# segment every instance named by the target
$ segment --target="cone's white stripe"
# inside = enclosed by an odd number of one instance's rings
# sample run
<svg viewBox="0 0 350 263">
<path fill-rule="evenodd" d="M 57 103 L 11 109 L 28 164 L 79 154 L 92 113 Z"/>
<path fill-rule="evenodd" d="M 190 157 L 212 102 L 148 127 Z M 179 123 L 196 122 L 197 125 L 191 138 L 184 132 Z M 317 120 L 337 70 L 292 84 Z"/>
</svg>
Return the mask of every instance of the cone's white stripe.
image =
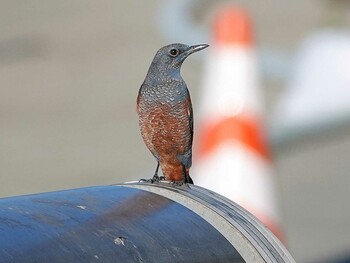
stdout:
<svg viewBox="0 0 350 263">
<path fill-rule="evenodd" d="M 253 51 L 244 47 L 238 46 L 220 46 L 220 48 L 214 47 L 208 59 L 205 70 L 203 88 L 202 107 L 200 109 L 202 116 L 210 117 L 213 113 L 228 116 L 233 116 L 243 112 L 248 112 L 261 113 L 263 109 L 261 104 L 258 83 L 258 75 L 256 71 L 255 56 Z"/>
<path fill-rule="evenodd" d="M 253 212 L 259 212 L 276 223 L 280 222 L 275 194 L 275 188 L 273 174 L 271 170 L 271 165 L 268 160 L 263 159 L 259 154 L 254 152 L 237 141 L 232 141 L 218 146 L 213 152 L 196 161 L 191 174 L 195 183 L 201 186 L 219 193 L 236 202 L 244 207 L 249 211 Z"/>
</svg>

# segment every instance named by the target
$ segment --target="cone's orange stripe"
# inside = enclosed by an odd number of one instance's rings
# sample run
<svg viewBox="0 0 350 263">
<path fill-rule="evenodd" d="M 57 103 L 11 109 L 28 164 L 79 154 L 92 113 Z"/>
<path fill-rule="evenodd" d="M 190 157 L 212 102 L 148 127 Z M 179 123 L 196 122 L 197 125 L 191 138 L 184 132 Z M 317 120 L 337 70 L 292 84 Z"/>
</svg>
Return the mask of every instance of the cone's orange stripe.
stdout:
<svg viewBox="0 0 350 263">
<path fill-rule="evenodd" d="M 232 117 L 226 118 L 215 124 L 209 125 L 202 127 L 201 137 L 199 138 L 197 155 L 200 159 L 201 156 L 209 154 L 213 150 L 220 145 L 232 141 L 237 141 L 257 152 L 265 158 L 270 160 L 270 154 L 265 139 L 262 135 L 263 133 L 261 130 L 260 125 L 257 124 L 257 120 L 250 120 L 241 116 L 236 116 Z"/>
<path fill-rule="evenodd" d="M 214 40 L 217 44 L 234 45 L 238 45 L 249 46 L 253 43 L 252 36 L 252 31 L 251 20 L 248 14 L 244 9 L 236 7 L 228 7 L 219 11 L 214 22 Z"/>
</svg>

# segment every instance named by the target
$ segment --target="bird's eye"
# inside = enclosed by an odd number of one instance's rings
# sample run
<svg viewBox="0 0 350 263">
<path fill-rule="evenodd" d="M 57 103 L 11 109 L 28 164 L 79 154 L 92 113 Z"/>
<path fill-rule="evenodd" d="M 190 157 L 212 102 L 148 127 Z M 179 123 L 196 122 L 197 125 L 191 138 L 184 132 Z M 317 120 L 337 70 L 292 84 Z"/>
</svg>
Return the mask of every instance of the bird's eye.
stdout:
<svg viewBox="0 0 350 263">
<path fill-rule="evenodd" d="M 170 55 L 174 57 L 178 55 L 179 54 L 179 50 L 174 48 L 170 50 Z"/>
</svg>

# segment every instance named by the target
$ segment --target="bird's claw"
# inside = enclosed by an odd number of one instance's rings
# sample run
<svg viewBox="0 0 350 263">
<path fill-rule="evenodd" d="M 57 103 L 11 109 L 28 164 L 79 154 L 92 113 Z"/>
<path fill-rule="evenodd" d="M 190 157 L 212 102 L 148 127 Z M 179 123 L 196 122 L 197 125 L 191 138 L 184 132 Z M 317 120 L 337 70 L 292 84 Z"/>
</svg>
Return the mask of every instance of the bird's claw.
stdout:
<svg viewBox="0 0 350 263">
<path fill-rule="evenodd" d="M 160 182 L 165 180 L 165 178 L 166 177 L 162 176 L 155 175 L 155 177 L 154 175 L 152 179 L 149 180 L 152 180 L 154 182 Z"/>
<path fill-rule="evenodd" d="M 180 181 L 166 181 L 166 180 L 164 176 L 160 176 L 156 175 L 149 179 L 140 179 L 139 182 L 142 183 L 149 183 L 153 184 L 154 183 L 158 183 L 164 181 L 169 182 L 170 185 L 177 186 L 186 187 L 190 188 L 190 183 L 187 183 L 185 179 L 184 179 Z"/>
<path fill-rule="evenodd" d="M 182 181 L 171 181 L 168 183 L 174 186 L 185 187 L 189 187 L 187 188 L 191 189 L 190 184 L 185 182 L 185 180 L 180 180 Z"/>
<path fill-rule="evenodd" d="M 184 181 L 170 181 L 169 183 L 176 186 L 182 186 L 184 183 Z"/>
<path fill-rule="evenodd" d="M 139 182 L 150 183 L 158 183 L 165 180 L 165 177 L 163 176 L 154 175 L 151 179 L 140 179 Z"/>
</svg>

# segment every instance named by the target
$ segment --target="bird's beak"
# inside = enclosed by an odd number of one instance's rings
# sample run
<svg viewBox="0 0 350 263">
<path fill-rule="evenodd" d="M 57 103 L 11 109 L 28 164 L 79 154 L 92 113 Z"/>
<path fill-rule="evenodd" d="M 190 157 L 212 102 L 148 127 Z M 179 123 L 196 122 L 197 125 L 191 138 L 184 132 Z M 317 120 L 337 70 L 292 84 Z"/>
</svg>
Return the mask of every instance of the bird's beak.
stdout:
<svg viewBox="0 0 350 263">
<path fill-rule="evenodd" d="M 201 44 L 199 45 L 195 45 L 190 47 L 191 52 L 192 50 L 191 54 L 192 53 L 199 51 L 208 47 L 210 45 L 206 44 Z"/>
<path fill-rule="evenodd" d="M 201 45 L 196 45 L 190 46 L 188 50 L 185 52 L 186 56 L 186 57 L 191 54 L 199 51 L 208 47 L 210 45 L 206 44 L 199 44 Z"/>
</svg>

